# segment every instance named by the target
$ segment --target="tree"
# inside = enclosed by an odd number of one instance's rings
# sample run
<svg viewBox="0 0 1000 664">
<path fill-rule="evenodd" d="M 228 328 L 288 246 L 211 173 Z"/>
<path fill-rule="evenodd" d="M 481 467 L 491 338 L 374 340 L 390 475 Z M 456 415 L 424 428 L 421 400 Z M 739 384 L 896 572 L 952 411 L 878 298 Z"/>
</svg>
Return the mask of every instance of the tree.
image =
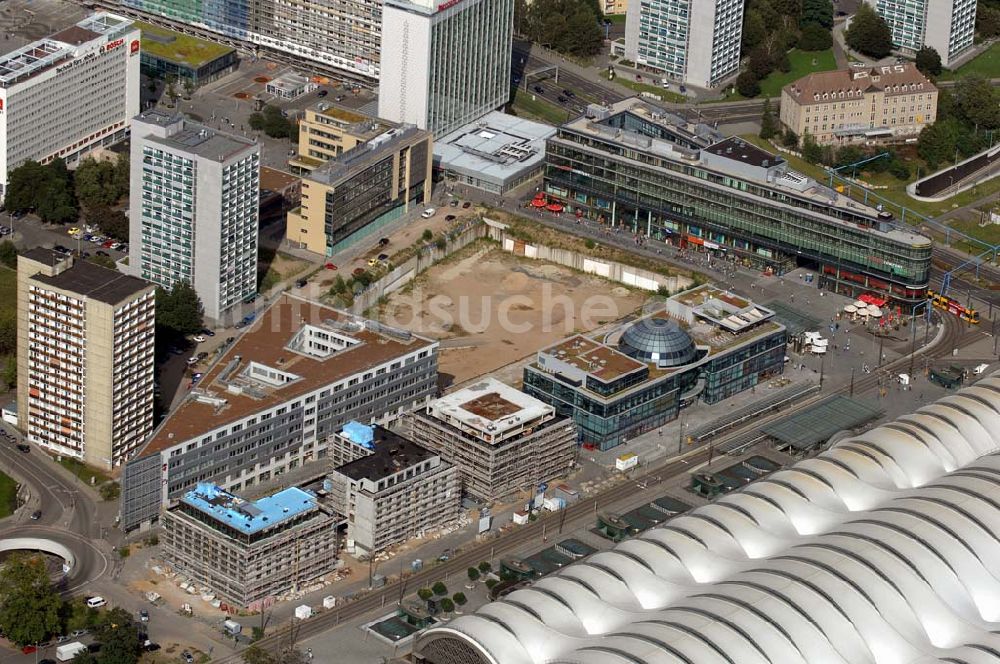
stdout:
<svg viewBox="0 0 1000 664">
<path fill-rule="evenodd" d="M 826 50 L 832 48 L 832 38 L 830 30 L 821 26 L 816 23 L 810 23 L 803 27 L 798 46 L 801 50 L 814 52 Z"/>
<path fill-rule="evenodd" d="M 976 12 L 976 31 L 983 39 L 988 39 L 1000 36 L 1000 7 L 992 7 L 983 3 L 979 3 Z"/>
<path fill-rule="evenodd" d="M 433 590 L 429 588 L 420 588 L 417 592 L 418 597 L 424 601 L 428 600 L 432 598 L 434 594 Z"/>
<path fill-rule="evenodd" d="M 761 128 L 759 134 L 760 138 L 768 140 L 778 134 L 779 130 L 778 123 L 774 116 L 771 104 L 769 99 L 765 99 L 763 109 L 761 120 Z"/>
<path fill-rule="evenodd" d="M 866 155 L 860 147 L 852 145 L 841 146 L 837 151 L 836 158 L 834 165 L 840 167 L 856 163 L 865 159 Z"/>
<path fill-rule="evenodd" d="M 954 112 L 969 125 L 971 129 L 978 131 L 995 129 L 1000 128 L 1000 97 L 987 79 L 979 76 L 966 76 L 958 81 L 953 92 L 955 108 Z"/>
<path fill-rule="evenodd" d="M 845 33 L 845 41 L 850 48 L 875 58 L 882 58 L 890 54 L 892 47 L 892 36 L 890 27 L 884 19 L 869 5 L 862 3 L 850 23 Z"/>
<path fill-rule="evenodd" d="M 442 596 L 446 595 L 448 591 L 446 586 L 442 581 L 438 581 L 433 584 L 431 588 L 434 594 L 438 596 Z"/>
<path fill-rule="evenodd" d="M 743 29 L 742 44 L 743 52 L 749 52 L 762 43 L 767 38 L 767 30 L 759 11 L 747 9 Z"/>
<path fill-rule="evenodd" d="M 941 58 L 936 49 L 930 46 L 924 46 L 916 53 L 915 62 L 917 69 L 928 76 L 937 76 L 941 74 L 943 68 Z"/>
<path fill-rule="evenodd" d="M 492 565 L 487 561 L 481 561 L 478 566 L 479 571 L 483 574 L 489 573 L 492 569 Z"/>
<path fill-rule="evenodd" d="M 790 128 L 786 128 L 781 137 L 781 141 L 784 147 L 794 149 L 798 147 L 799 140 L 796 134 Z"/>
<path fill-rule="evenodd" d="M 888 171 L 896 178 L 902 181 L 908 180 L 910 176 L 910 170 L 908 165 L 903 161 L 895 158 L 889 165 Z"/>
<path fill-rule="evenodd" d="M 440 606 L 442 610 L 446 613 L 451 613 L 455 608 L 454 601 L 447 597 L 444 597 L 440 602 Z"/>
<path fill-rule="evenodd" d="M 102 615 L 96 626 L 95 632 L 97 639 L 102 645 L 98 658 L 99 664 L 135 664 L 139 657 L 139 650 L 138 629 L 130 613 L 121 607 L 113 607 Z"/>
<path fill-rule="evenodd" d="M 427 243 L 433 239 L 433 232 L 429 229 L 425 229 L 422 234 L 422 240 Z"/>
<path fill-rule="evenodd" d="M 823 159 L 823 151 L 821 146 L 817 144 L 814 138 L 808 132 L 803 136 L 802 147 L 802 158 L 812 164 L 818 165 L 822 163 Z"/>
<path fill-rule="evenodd" d="M 41 642 L 60 629 L 59 612 L 63 602 L 51 584 L 44 559 L 38 555 L 11 554 L 0 570 L 0 586 L 5 590 L 0 595 L 0 629 L 8 639 L 21 646 Z"/>
<path fill-rule="evenodd" d="M 940 120 L 931 125 L 924 127 L 919 136 L 917 146 L 917 153 L 927 164 L 930 169 L 936 170 L 940 164 L 951 160 L 954 155 L 959 136 L 962 131 L 961 123 L 956 118 L 949 118 L 944 120 Z"/>
<path fill-rule="evenodd" d="M 831 0 L 803 0 L 800 18 L 800 25 L 804 28 L 810 24 L 816 24 L 828 32 L 833 28 L 833 20 L 834 10 Z"/>
<path fill-rule="evenodd" d="M 8 172 L 8 182 L 4 202 L 7 210 L 13 212 L 25 212 L 33 209 L 37 206 L 38 200 L 37 188 L 47 180 L 47 168 L 36 161 L 29 160 Z"/>
<path fill-rule="evenodd" d="M 5 309 L 0 315 L 0 355 L 11 355 L 17 352 L 17 316 L 16 311 L 9 311 Z"/>
<path fill-rule="evenodd" d="M 169 292 L 161 287 L 157 289 L 156 298 L 157 324 L 163 326 L 177 335 L 182 336 L 194 334 L 203 328 L 203 308 L 197 293 L 187 281 L 178 281 Z"/>
<path fill-rule="evenodd" d="M 474 566 L 467 569 L 467 574 L 470 581 L 474 582 L 478 580 L 481 576 L 478 570 Z"/>
<path fill-rule="evenodd" d="M 453 595 L 452 600 L 459 606 L 463 606 L 467 603 L 467 599 L 463 592 L 458 592 Z"/>
<path fill-rule="evenodd" d="M 523 7 L 517 20 L 518 31 L 533 41 L 550 45 L 552 49 L 565 54 L 580 57 L 589 57 L 599 53 L 603 45 L 604 34 L 600 24 L 602 13 L 600 5 L 592 0 L 534 0 Z"/>
<path fill-rule="evenodd" d="M 753 50 L 749 55 L 747 62 L 747 71 L 752 72 L 755 78 L 759 80 L 764 78 L 774 69 L 775 59 L 772 55 L 767 45 L 762 44 Z"/>
<path fill-rule="evenodd" d="M 81 161 L 74 173 L 74 187 L 77 201 L 86 208 L 91 208 L 99 206 L 108 207 L 117 202 L 123 194 L 118 188 L 115 163 L 108 161 L 98 161 L 88 157 Z"/>
<path fill-rule="evenodd" d="M 9 240 L 0 241 L 0 263 L 15 270 L 17 266 L 17 249 L 13 242 Z"/>
<path fill-rule="evenodd" d="M 750 98 L 756 96 L 760 91 L 759 81 L 752 71 L 744 71 L 737 77 L 736 84 L 736 89 L 742 96 Z"/>
<path fill-rule="evenodd" d="M 110 481 L 102 484 L 99 488 L 99 493 L 103 501 L 112 501 L 117 500 L 120 496 L 121 489 L 118 482 Z"/>
<path fill-rule="evenodd" d="M 275 658 L 267 651 L 256 645 L 252 645 L 243 652 L 241 656 L 245 664 L 276 664 Z"/>
<path fill-rule="evenodd" d="M 89 607 L 86 603 L 86 599 L 81 598 L 74 598 L 63 605 L 61 613 L 62 613 L 63 626 L 62 633 L 68 634 L 75 630 L 90 629 L 96 624 L 99 614 L 97 610 Z"/>
<path fill-rule="evenodd" d="M 15 387 L 17 382 L 17 363 L 16 356 L 11 355 L 7 357 L 3 370 L 2 378 L 8 390 Z"/>
<path fill-rule="evenodd" d="M 88 206 L 87 217 L 88 221 L 100 228 L 103 234 L 116 240 L 123 242 L 129 242 L 129 220 L 122 211 L 112 209 L 105 205 L 101 204 L 93 207 Z"/>
</svg>

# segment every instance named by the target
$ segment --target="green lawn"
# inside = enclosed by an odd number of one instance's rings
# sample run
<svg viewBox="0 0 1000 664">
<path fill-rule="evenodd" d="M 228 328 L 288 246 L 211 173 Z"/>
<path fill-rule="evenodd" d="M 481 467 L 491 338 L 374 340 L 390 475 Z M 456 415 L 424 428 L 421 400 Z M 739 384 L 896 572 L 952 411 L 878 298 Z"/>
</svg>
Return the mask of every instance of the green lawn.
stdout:
<svg viewBox="0 0 1000 664">
<path fill-rule="evenodd" d="M 134 22 L 142 31 L 141 50 L 152 55 L 169 61 L 194 67 L 198 67 L 211 61 L 233 50 L 233 48 L 194 37 L 142 22 Z"/>
<path fill-rule="evenodd" d="M 776 70 L 760 82 L 761 92 L 759 96 L 764 97 L 779 97 L 784 86 L 810 73 L 837 69 L 836 62 L 832 49 L 818 52 L 808 52 L 795 49 L 788 53 L 791 70 L 787 73 Z"/>
<path fill-rule="evenodd" d="M 1000 42 L 993 44 L 989 49 L 965 64 L 955 71 L 946 70 L 937 78 L 940 80 L 949 80 L 969 75 L 979 75 L 988 78 L 996 78 L 1000 77 Z"/>
<path fill-rule="evenodd" d="M 62 456 L 58 463 L 69 470 L 82 482 L 90 486 L 93 478 L 93 486 L 96 487 L 110 479 L 107 475 L 100 470 L 89 466 L 73 458 Z"/>
<path fill-rule="evenodd" d="M 624 25 L 626 21 L 626 14 L 612 14 L 608 15 L 604 15 L 604 19 L 610 23 L 620 25 Z"/>
<path fill-rule="evenodd" d="M 12 478 L 0 471 L 0 519 L 11 515 L 17 507 L 17 484 Z"/>
<path fill-rule="evenodd" d="M 517 115 L 530 117 L 550 124 L 561 125 L 569 119 L 570 115 L 567 111 L 546 101 L 542 96 L 533 94 L 518 87 L 512 105 Z"/>
</svg>

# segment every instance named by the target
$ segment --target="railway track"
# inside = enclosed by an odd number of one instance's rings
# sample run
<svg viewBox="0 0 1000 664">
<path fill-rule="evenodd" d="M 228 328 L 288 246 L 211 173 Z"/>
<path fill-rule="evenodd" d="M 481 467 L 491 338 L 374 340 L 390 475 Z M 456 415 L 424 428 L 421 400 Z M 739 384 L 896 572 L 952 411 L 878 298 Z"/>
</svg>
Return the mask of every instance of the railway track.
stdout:
<svg viewBox="0 0 1000 664">
<path fill-rule="evenodd" d="M 285 646 L 292 640 L 298 642 L 355 619 L 376 609 L 392 606 L 414 588 L 424 587 L 447 576 L 464 575 L 466 569 L 482 561 L 500 557 L 533 540 L 542 543 L 544 532 L 561 533 L 564 529 L 571 531 L 595 516 L 598 511 L 635 496 L 637 482 L 651 488 L 666 478 L 681 474 L 706 461 L 713 453 L 709 446 L 721 445 L 763 425 L 787 415 L 787 411 L 779 411 L 751 422 L 689 452 L 650 469 L 643 475 L 609 488 L 598 495 L 581 500 L 556 513 L 543 514 L 539 519 L 496 539 L 476 543 L 457 554 L 444 564 L 425 568 L 403 579 L 389 582 L 382 588 L 347 602 L 344 606 L 326 611 L 310 619 L 281 627 L 272 634 L 256 642 L 259 647 L 270 650 Z M 880 371 L 892 372 L 912 364 L 922 364 L 924 358 L 935 359 L 951 354 L 954 348 L 962 348 L 980 339 L 979 335 L 956 318 L 948 316 L 943 319 L 945 331 L 929 348 L 905 355 L 881 366 Z M 854 391 L 863 392 L 878 386 L 879 375 L 874 372 L 854 380 Z M 834 394 L 847 393 L 851 386 L 845 386 L 825 391 L 799 404 L 795 408 L 808 407 Z M 212 660 L 218 664 L 240 664 L 243 660 L 239 653 Z"/>
</svg>

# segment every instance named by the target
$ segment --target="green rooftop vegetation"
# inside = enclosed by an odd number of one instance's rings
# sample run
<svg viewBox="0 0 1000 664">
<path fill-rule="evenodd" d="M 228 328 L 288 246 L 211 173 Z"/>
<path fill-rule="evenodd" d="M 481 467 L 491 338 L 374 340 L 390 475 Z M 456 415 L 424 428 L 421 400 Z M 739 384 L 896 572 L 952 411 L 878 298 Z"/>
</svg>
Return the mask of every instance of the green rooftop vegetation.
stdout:
<svg viewBox="0 0 1000 664">
<path fill-rule="evenodd" d="M 197 68 L 234 50 L 230 47 L 194 37 L 149 24 L 136 21 L 135 25 L 139 27 L 142 33 L 141 47 L 142 51 L 155 57 L 191 67 Z"/>
</svg>

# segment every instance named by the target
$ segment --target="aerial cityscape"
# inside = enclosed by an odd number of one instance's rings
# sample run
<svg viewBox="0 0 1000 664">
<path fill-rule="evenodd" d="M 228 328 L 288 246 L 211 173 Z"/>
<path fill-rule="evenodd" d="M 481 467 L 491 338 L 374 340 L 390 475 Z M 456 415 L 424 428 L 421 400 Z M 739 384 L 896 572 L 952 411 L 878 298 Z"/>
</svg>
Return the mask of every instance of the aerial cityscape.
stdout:
<svg viewBox="0 0 1000 664">
<path fill-rule="evenodd" d="M 144 0 L 3 0 L 0 4 L 0 664 L 1000 664 L 1000 133 L 1000 0 L 357 0 L 197 3 Z"/>
</svg>

